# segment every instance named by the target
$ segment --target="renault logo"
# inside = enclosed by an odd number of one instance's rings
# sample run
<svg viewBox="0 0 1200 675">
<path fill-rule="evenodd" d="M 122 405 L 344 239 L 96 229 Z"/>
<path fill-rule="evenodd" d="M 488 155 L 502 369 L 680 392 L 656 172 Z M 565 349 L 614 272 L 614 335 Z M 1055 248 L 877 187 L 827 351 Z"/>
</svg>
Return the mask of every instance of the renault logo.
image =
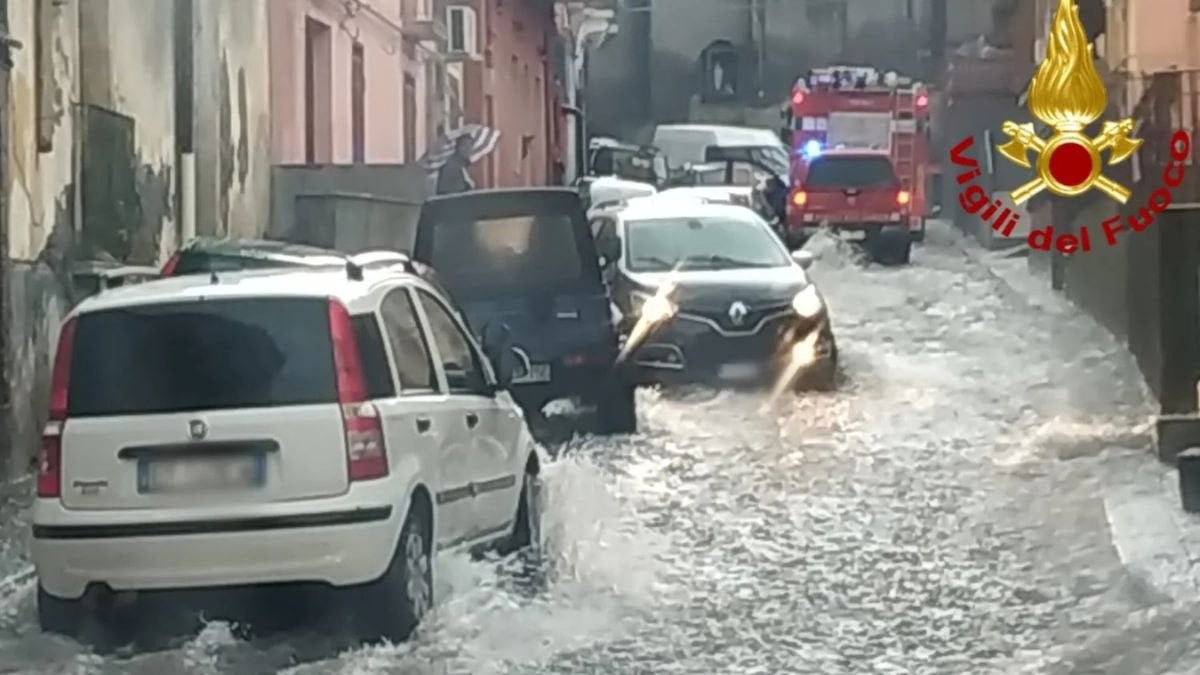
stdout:
<svg viewBox="0 0 1200 675">
<path fill-rule="evenodd" d="M 207 436 L 208 430 L 207 424 L 202 420 L 196 419 L 189 422 L 188 432 L 189 436 L 192 440 L 202 440 Z"/>
<path fill-rule="evenodd" d="M 728 313 L 730 319 L 734 325 L 739 326 L 743 324 L 748 313 L 748 308 L 742 301 L 736 301 L 730 307 Z"/>
</svg>

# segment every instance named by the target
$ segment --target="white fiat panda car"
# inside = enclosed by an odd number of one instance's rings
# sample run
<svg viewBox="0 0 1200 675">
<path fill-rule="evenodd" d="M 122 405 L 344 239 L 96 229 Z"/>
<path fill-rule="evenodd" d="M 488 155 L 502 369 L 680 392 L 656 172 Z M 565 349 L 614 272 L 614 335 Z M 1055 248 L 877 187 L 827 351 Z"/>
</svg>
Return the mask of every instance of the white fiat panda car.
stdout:
<svg viewBox="0 0 1200 675">
<path fill-rule="evenodd" d="M 433 605 L 433 556 L 441 550 L 495 545 L 515 549 L 538 544 L 540 455 L 507 388 L 512 373 L 506 328 L 486 326 L 481 347 L 449 300 L 410 267 L 365 270 L 351 261 L 343 271 L 280 270 L 177 277 L 104 293 L 83 301 L 63 323 L 53 370 L 50 412 L 39 457 L 32 552 L 38 576 L 38 613 L 43 630 L 77 636 L 83 621 L 104 621 L 103 609 L 131 591 L 224 588 L 295 582 L 343 588 L 367 638 L 404 639 Z"/>
</svg>

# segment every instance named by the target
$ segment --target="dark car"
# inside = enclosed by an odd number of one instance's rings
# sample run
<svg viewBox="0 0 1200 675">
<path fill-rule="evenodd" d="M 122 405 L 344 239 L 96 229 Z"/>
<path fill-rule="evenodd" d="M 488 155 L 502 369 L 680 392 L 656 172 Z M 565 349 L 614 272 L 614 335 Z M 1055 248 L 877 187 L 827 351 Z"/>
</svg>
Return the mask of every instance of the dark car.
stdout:
<svg viewBox="0 0 1200 675">
<path fill-rule="evenodd" d="M 628 433 L 636 430 L 635 385 L 621 379 L 614 367 L 618 343 L 609 302 L 580 194 L 568 187 L 478 191 L 429 199 L 423 204 L 413 252 L 414 258 L 433 267 L 473 325 L 501 324 L 509 326 L 518 363 L 514 376 L 513 396 L 532 418 L 539 418 L 546 403 L 556 399 L 577 397 L 596 406 L 602 433 Z"/>
<path fill-rule="evenodd" d="M 162 268 L 161 277 L 171 277 L 194 274 L 208 274 L 246 270 L 286 268 L 335 269 L 350 266 L 366 269 L 373 269 L 396 266 L 409 273 L 418 275 L 448 295 L 434 270 L 401 252 L 386 250 L 370 251 L 352 254 L 316 247 L 271 240 L 249 239 L 226 239 L 203 237 L 191 240 L 177 251 Z"/>
<path fill-rule="evenodd" d="M 669 196 L 665 194 L 631 202 L 626 208 L 595 214 L 592 224 L 614 302 L 621 314 L 619 322 L 627 351 L 626 363 L 637 372 L 639 381 L 747 384 L 778 383 L 787 376 L 795 388 L 829 389 L 836 384 L 837 349 L 826 303 L 805 270 L 813 258 L 807 251 L 790 252 L 761 216 L 744 207 Z"/>
<path fill-rule="evenodd" d="M 201 273 L 226 272 L 284 267 L 303 267 L 326 268 L 344 266 L 347 258 L 344 254 L 326 249 L 277 241 L 254 239 L 229 239 L 206 237 L 198 237 L 188 242 L 177 251 L 162 268 L 162 276 L 167 277 Z"/>
<path fill-rule="evenodd" d="M 801 244 L 820 226 L 825 225 L 849 238 L 863 242 L 867 250 L 878 262 L 899 265 L 909 264 L 913 237 L 909 230 L 911 194 L 903 188 L 890 155 L 885 152 L 861 150 L 836 150 L 822 154 L 811 160 L 804 175 L 791 192 L 788 220 L 788 234 L 792 243 Z"/>
</svg>

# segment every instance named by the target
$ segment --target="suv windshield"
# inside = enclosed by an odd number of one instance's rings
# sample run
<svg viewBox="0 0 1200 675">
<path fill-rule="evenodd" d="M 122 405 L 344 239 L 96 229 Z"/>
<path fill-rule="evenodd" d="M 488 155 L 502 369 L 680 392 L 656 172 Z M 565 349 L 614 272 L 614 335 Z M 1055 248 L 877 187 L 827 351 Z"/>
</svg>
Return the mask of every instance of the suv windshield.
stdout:
<svg viewBox="0 0 1200 675">
<path fill-rule="evenodd" d="M 686 218 L 631 220 L 626 225 L 627 252 L 630 272 L 652 272 L 667 271 L 677 268 L 718 270 L 722 269 L 783 267 L 791 264 L 790 259 L 783 247 L 768 227 L 751 214 L 745 217 L 717 216 Z"/>
<path fill-rule="evenodd" d="M 264 298 L 154 304 L 80 314 L 71 369 L 68 403 L 70 416 L 117 415 L 310 404 L 336 401 L 336 387 L 326 300 L 312 298 Z"/>
<path fill-rule="evenodd" d="M 477 291 L 488 288 L 545 288 L 577 283 L 583 272 L 576 240 L 574 220 L 568 215 L 546 214 L 440 222 L 434 231 L 432 251 L 430 263 L 453 293 Z"/>
<path fill-rule="evenodd" d="M 898 182 L 890 161 L 887 157 L 863 156 L 831 157 L 827 156 L 818 158 L 811 163 L 804 185 L 810 189 L 831 188 L 891 188 L 896 186 Z"/>
</svg>

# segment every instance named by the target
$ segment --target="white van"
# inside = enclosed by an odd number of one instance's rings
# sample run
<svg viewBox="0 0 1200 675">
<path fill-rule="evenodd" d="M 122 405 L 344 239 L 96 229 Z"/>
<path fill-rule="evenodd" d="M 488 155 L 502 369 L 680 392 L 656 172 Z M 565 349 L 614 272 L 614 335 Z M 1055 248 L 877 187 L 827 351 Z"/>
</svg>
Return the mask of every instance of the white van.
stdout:
<svg viewBox="0 0 1200 675">
<path fill-rule="evenodd" d="M 672 169 L 680 168 L 685 164 L 705 164 L 705 149 L 710 146 L 755 146 L 765 148 L 777 148 L 785 165 L 790 155 L 788 149 L 774 130 L 758 128 L 716 125 L 666 124 L 656 126 L 652 144 L 665 154 Z"/>
</svg>

